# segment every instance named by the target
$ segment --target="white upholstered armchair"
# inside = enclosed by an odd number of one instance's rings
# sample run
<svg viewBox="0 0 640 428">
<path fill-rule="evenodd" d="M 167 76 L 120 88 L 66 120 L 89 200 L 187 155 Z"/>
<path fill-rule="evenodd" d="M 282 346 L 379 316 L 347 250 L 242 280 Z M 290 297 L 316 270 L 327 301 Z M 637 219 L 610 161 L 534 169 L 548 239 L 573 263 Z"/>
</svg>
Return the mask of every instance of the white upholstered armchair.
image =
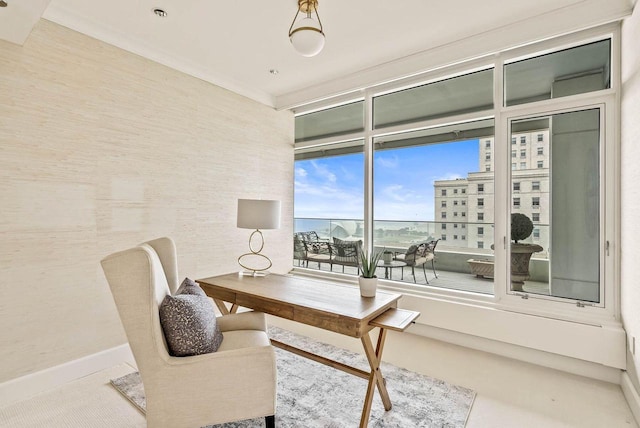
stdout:
<svg viewBox="0 0 640 428">
<path fill-rule="evenodd" d="M 160 238 L 130 249 L 113 254 L 100 261 L 107 279 L 143 382 L 146 398 L 146 417 L 148 427 L 191 428 L 265 416 L 267 427 L 273 426 L 276 402 L 276 377 L 275 354 L 267 335 L 264 313 L 251 312 L 224 316 L 216 319 L 223 334 L 223 341 L 217 352 L 186 357 L 174 357 L 169 354 L 159 318 L 159 306 L 167 294 L 176 292 L 178 287 L 176 247 L 170 238 Z"/>
</svg>

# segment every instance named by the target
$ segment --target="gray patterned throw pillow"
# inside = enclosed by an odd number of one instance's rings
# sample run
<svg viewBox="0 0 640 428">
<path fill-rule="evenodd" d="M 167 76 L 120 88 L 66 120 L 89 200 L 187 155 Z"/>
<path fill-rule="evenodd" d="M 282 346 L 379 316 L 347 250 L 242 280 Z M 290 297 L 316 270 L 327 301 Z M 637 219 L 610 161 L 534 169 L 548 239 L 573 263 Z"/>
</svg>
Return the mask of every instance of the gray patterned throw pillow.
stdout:
<svg viewBox="0 0 640 428">
<path fill-rule="evenodd" d="M 197 282 L 194 281 L 189 278 L 185 278 L 176 292 L 176 295 L 185 294 L 189 294 L 198 295 L 206 297 L 206 293 L 201 289 Z"/>
<path fill-rule="evenodd" d="M 223 339 L 222 334 L 217 324 L 213 306 L 207 297 L 196 294 L 176 294 L 175 296 L 167 295 L 160 306 L 160 320 L 167 343 L 171 355 L 180 357 L 210 353 L 217 351 Z"/>
</svg>

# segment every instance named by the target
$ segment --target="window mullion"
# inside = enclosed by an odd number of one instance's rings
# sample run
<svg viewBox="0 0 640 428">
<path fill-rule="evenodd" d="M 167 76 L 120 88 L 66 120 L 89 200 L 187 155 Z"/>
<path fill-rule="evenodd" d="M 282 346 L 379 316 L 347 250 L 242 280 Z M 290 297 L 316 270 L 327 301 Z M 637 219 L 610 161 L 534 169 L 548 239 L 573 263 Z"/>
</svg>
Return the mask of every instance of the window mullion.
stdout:
<svg viewBox="0 0 640 428">
<path fill-rule="evenodd" d="M 372 251 L 373 247 L 373 169 L 374 168 L 373 161 L 374 156 L 373 151 L 373 99 L 371 91 L 365 91 L 364 110 L 364 175 L 364 243 L 365 247 L 368 251 Z"/>
</svg>

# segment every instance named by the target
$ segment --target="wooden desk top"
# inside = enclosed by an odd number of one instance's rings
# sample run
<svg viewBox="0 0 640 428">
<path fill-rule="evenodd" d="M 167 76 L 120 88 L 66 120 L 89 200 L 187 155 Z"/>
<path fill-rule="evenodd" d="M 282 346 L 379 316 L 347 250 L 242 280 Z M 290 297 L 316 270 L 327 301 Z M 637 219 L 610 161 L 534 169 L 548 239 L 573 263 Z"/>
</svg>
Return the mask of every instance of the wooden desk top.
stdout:
<svg viewBox="0 0 640 428">
<path fill-rule="evenodd" d="M 273 315 L 358 338 L 362 336 L 374 327 L 369 322 L 390 308 L 395 308 L 401 295 L 382 291 L 378 291 L 375 298 L 362 298 L 357 286 L 294 276 L 273 274 L 263 277 L 241 276 L 235 273 L 196 280 L 209 297 Z"/>
</svg>

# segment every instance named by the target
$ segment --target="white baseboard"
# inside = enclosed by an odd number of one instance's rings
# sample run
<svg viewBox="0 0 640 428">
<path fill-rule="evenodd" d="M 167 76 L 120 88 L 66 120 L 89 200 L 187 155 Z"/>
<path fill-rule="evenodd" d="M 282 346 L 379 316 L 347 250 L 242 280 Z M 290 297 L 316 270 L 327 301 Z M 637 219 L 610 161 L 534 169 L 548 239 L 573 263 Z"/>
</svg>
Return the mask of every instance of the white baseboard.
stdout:
<svg viewBox="0 0 640 428">
<path fill-rule="evenodd" d="M 627 371 L 622 371 L 621 378 L 620 382 L 622 391 L 636 421 L 636 422 L 640 421 L 640 395 L 632 383 Z"/>
<path fill-rule="evenodd" d="M 0 408 L 32 397 L 38 394 L 58 387 L 72 381 L 125 362 L 135 367 L 135 362 L 128 343 L 119 346 L 90 355 L 56 366 L 8 381 L 0 384 Z"/>
</svg>

